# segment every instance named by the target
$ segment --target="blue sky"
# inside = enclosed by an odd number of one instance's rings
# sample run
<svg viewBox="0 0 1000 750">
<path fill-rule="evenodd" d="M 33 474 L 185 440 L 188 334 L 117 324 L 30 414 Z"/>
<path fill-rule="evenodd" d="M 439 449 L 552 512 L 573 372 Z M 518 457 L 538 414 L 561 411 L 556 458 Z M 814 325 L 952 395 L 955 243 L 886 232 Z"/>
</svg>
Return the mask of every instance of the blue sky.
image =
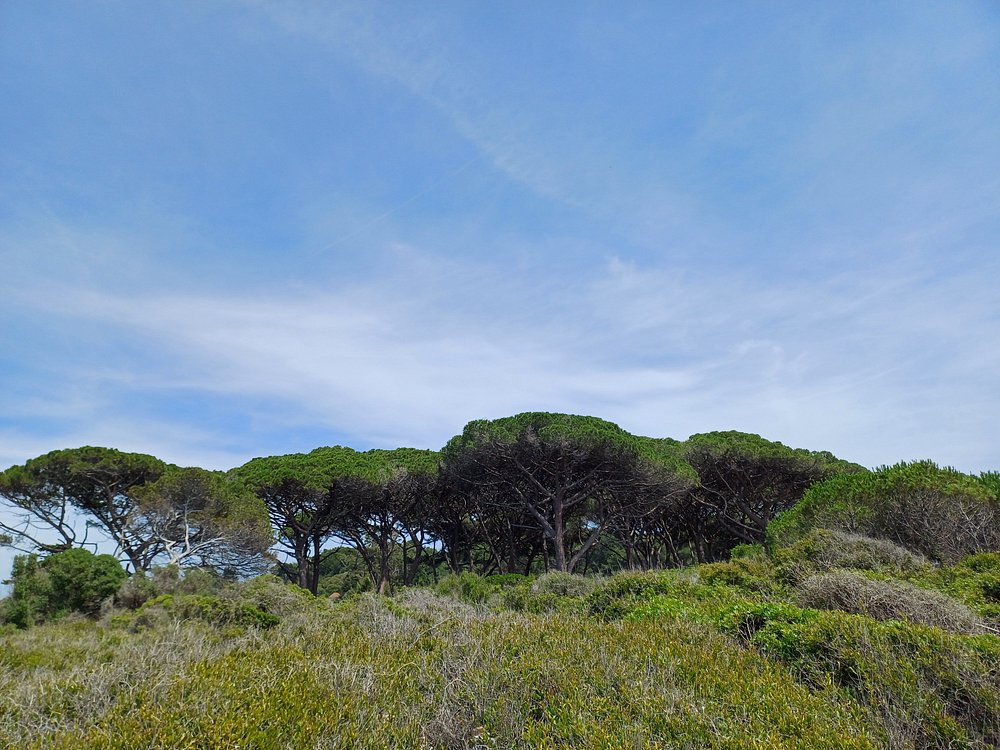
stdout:
<svg viewBox="0 0 1000 750">
<path fill-rule="evenodd" d="M 0 469 L 57 448 L 93 444 L 151 453 L 172 462 L 228 469 L 254 456 L 310 450 L 321 445 L 439 447 L 470 420 L 541 409 L 599 415 L 637 433 L 682 438 L 696 432 L 733 428 L 874 465 L 927 457 L 971 472 L 1000 467 L 1000 6 L 994 2 L 542 3 L 44 2 L 5 0 L 0 15 Z"/>
</svg>

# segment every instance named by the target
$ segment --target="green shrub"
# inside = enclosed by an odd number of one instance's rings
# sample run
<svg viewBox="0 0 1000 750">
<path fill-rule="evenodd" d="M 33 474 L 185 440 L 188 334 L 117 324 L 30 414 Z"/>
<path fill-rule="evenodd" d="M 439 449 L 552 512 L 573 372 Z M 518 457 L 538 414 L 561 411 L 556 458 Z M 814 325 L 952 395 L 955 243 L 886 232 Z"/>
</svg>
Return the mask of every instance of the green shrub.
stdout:
<svg viewBox="0 0 1000 750">
<path fill-rule="evenodd" d="M 890 540 L 939 562 L 953 563 L 966 554 L 1000 549 L 1000 500 L 985 481 L 948 468 L 941 468 L 929 460 L 880 468 L 876 472 L 839 475 L 811 487 L 797 505 L 777 518 L 768 528 L 768 543 L 772 550 L 793 544 L 816 528 L 828 528 Z"/>
<path fill-rule="evenodd" d="M 27 628 L 44 621 L 49 615 L 50 602 L 53 598 L 51 582 L 47 573 L 42 568 L 36 555 L 19 555 L 14 557 L 11 579 L 4 582 L 12 585 L 11 594 L 0 602 L 0 612 L 5 622 L 20 628 Z"/>
<path fill-rule="evenodd" d="M 242 583 L 230 585 L 220 593 L 221 597 L 281 618 L 284 618 L 314 607 L 323 600 L 318 600 L 308 591 L 293 584 L 286 583 L 272 575 L 264 575 Z"/>
<path fill-rule="evenodd" d="M 503 608 L 518 612 L 538 614 L 557 613 L 584 615 L 587 610 L 586 600 L 578 596 L 563 595 L 550 591 L 535 592 L 529 585 L 522 585 L 517 587 L 504 589 L 501 593 L 498 602 Z"/>
<path fill-rule="evenodd" d="M 667 573 L 649 573 L 630 572 L 619 574 L 607 579 L 590 594 L 587 599 L 588 611 L 592 614 L 607 619 L 624 616 L 635 603 L 655 596 L 676 594 L 681 585 L 675 575 Z"/>
<path fill-rule="evenodd" d="M 165 594 L 189 594 L 212 595 L 218 594 L 227 585 L 227 581 L 211 570 L 195 568 L 181 568 L 175 565 L 153 567 L 149 572 L 138 571 L 124 580 L 115 595 L 115 603 L 128 609 L 137 609 L 146 601 Z"/>
<path fill-rule="evenodd" d="M 700 582 L 707 585 L 723 585 L 744 591 L 751 594 L 764 594 L 774 592 L 776 588 L 772 566 L 766 562 L 752 557 L 744 557 L 728 562 L 713 563 L 701 565 L 696 568 Z"/>
<path fill-rule="evenodd" d="M 501 587 L 490 583 L 487 579 L 470 572 L 464 572 L 457 575 L 449 575 L 442 578 L 435 584 L 434 589 L 440 594 L 453 597 L 470 603 L 481 604 L 486 603 L 498 593 Z"/>
<path fill-rule="evenodd" d="M 110 555 L 95 555 L 83 549 L 70 549 L 50 555 L 39 561 L 35 555 L 16 556 L 11 576 L 12 592 L 3 607 L 3 616 L 6 621 L 24 628 L 74 612 L 94 616 L 98 614 L 104 601 L 112 597 L 127 575 L 116 558 Z"/>
<path fill-rule="evenodd" d="M 280 622 L 280 618 L 275 615 L 265 612 L 247 603 L 203 595 L 177 595 L 165 594 L 145 602 L 130 619 L 120 620 L 122 624 L 128 623 L 132 628 L 150 627 L 160 624 L 165 617 L 176 620 L 199 620 L 215 626 L 232 626 L 240 628 L 254 627 L 261 629 L 272 628 Z"/>
<path fill-rule="evenodd" d="M 984 624 L 968 607 L 943 593 L 924 589 L 903 581 L 873 580 L 848 570 L 835 570 L 805 579 L 797 587 L 797 599 L 802 606 L 864 615 L 879 620 L 905 620 L 963 633 L 980 632 Z"/>
<path fill-rule="evenodd" d="M 921 577 L 919 582 L 940 589 L 964 602 L 989 620 L 995 632 L 1000 632 L 1000 553 L 980 553 L 965 558 L 954 566 L 941 568 Z"/>
<path fill-rule="evenodd" d="M 494 574 L 485 576 L 481 579 L 489 585 L 501 588 L 505 588 L 517 586 L 530 581 L 532 577 L 514 573 L 506 573 L 504 574 Z"/>
<path fill-rule="evenodd" d="M 539 576 L 531 585 L 531 592 L 535 594 L 541 594 L 545 593 L 568 597 L 584 597 L 590 594 L 601 582 L 597 579 L 563 572 L 553 571 Z"/>
<path fill-rule="evenodd" d="M 745 559 L 758 559 L 766 557 L 766 550 L 763 544 L 743 544 L 735 545 L 730 551 L 730 560 Z"/>
<path fill-rule="evenodd" d="M 877 712 L 893 747 L 945 748 L 954 747 L 993 747 L 1000 741 L 1000 687 L 995 676 L 1000 672 L 1000 641 L 991 636 L 956 636 L 935 628 L 896 621 L 882 623 L 854 615 L 797 608 L 786 604 L 741 602 L 719 613 L 716 623 L 723 630 L 792 667 L 799 679 L 818 690 L 833 685 Z"/>
<path fill-rule="evenodd" d="M 746 593 L 732 587 L 699 583 L 680 572 L 631 572 L 618 574 L 602 582 L 586 599 L 587 612 L 601 619 L 612 620 L 624 618 L 635 612 L 646 612 L 644 605 L 652 600 L 676 600 L 682 602 L 692 611 L 713 610 L 732 600 L 743 598 Z M 655 612 L 650 612 L 651 616 L 655 616 Z"/>
</svg>

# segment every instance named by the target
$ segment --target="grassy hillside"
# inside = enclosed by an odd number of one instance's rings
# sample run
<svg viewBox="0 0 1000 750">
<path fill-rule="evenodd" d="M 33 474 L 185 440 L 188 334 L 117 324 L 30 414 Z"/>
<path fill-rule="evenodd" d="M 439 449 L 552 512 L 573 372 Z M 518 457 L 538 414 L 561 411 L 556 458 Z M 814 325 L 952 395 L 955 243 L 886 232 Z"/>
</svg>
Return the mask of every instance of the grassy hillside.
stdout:
<svg viewBox="0 0 1000 750">
<path fill-rule="evenodd" d="M 533 577 L 510 572 L 482 577 L 467 572 L 435 579 L 437 567 L 425 568 L 426 587 L 398 587 L 390 598 L 351 586 L 342 549 L 328 555 L 320 597 L 268 575 L 240 582 L 206 569 L 165 567 L 127 577 L 115 559 L 75 549 L 16 559 L 13 592 L 0 608 L 0 747 L 153 749 L 488 748 L 884 748 L 892 750 L 978 750 L 1000 747 L 1000 497 L 995 474 L 970 477 L 925 461 L 839 475 L 811 484 L 799 502 L 767 526 L 766 545 L 727 545 L 729 561 L 589 578 L 559 571 Z M 771 479 L 782 465 L 760 464 L 726 453 L 706 477 L 738 478 L 754 467 Z M 721 511 L 708 494 L 693 507 L 705 521 Z"/>
<path fill-rule="evenodd" d="M 1000 554 L 980 554 L 952 567 L 937 567 L 889 543 L 822 531 L 772 555 L 744 547 L 735 560 L 671 572 L 627 573 L 600 580 L 553 573 L 534 580 L 517 576 L 449 577 L 432 588 L 405 589 L 391 599 L 365 594 L 339 601 L 316 597 L 267 577 L 242 584 L 197 584 L 199 590 L 150 591 L 96 620 L 70 619 L 4 635 L 0 643 L 0 745 L 29 748 L 555 748 L 987 748 L 1000 744 L 1000 638 L 997 634 Z"/>
</svg>

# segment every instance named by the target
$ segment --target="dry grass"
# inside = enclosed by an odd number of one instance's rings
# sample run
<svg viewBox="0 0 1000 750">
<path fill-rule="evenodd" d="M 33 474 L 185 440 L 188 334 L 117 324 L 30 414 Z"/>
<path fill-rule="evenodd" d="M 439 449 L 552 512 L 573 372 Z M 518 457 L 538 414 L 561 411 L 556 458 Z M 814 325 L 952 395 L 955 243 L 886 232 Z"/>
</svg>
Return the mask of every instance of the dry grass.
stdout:
<svg viewBox="0 0 1000 750">
<path fill-rule="evenodd" d="M 836 570 L 807 578 L 797 585 L 797 600 L 803 606 L 865 615 L 878 620 L 904 620 L 938 627 L 952 632 L 967 633 L 985 632 L 983 622 L 971 609 L 943 593 L 920 588 L 904 581 L 872 580 L 849 570 Z"/>
</svg>

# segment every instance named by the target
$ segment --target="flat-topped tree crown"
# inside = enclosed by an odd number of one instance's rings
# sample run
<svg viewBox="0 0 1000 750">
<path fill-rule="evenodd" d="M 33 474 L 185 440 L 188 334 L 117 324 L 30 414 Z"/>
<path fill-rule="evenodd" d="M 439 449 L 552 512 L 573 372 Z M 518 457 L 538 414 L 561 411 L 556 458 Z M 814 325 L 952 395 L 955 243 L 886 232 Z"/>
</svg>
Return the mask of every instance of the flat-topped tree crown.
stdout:
<svg viewBox="0 0 1000 750">
<path fill-rule="evenodd" d="M 335 522 L 334 507 L 330 497 L 330 489 L 336 479 L 353 475 L 364 469 L 365 461 L 359 452 L 343 446 L 321 447 L 305 454 L 301 453 L 256 458 L 229 472 L 230 478 L 256 494 L 265 505 L 271 526 L 275 532 L 277 544 L 293 559 L 293 565 L 278 559 L 278 564 L 287 578 L 313 593 L 317 591 L 320 565 L 324 558 L 323 543 L 330 536 Z"/>
<path fill-rule="evenodd" d="M 816 463 L 824 468 L 836 473 L 846 473 L 866 471 L 865 467 L 839 458 L 827 451 L 815 451 L 790 447 L 778 441 L 771 441 L 757 434 L 737 431 L 715 431 L 691 435 L 686 441 L 677 444 L 684 454 L 688 455 L 700 450 L 716 455 L 737 453 L 762 458 L 774 458 L 795 459 Z"/>
<path fill-rule="evenodd" d="M 439 459 L 437 451 L 409 448 L 377 449 L 361 452 L 345 446 L 318 447 L 310 452 L 256 458 L 231 471 L 231 476 L 254 488 L 269 485 L 274 485 L 286 480 L 294 480 L 310 490 L 328 490 L 334 480 L 349 478 L 379 481 L 385 473 L 401 468 L 415 473 L 430 474 L 436 473 Z"/>
<path fill-rule="evenodd" d="M 597 417 L 545 412 L 527 412 L 493 420 L 476 420 L 468 423 L 461 434 L 452 438 L 441 452 L 446 456 L 471 445 L 492 441 L 503 443 L 512 443 L 527 435 L 533 435 L 541 440 L 549 442 L 571 441 L 580 445 L 591 445 L 597 443 L 628 443 L 635 438 L 615 424 Z"/>
<path fill-rule="evenodd" d="M 14 509 L 16 521 L 1 526 L 15 528 L 17 539 L 48 552 L 87 544 L 87 538 L 77 539 L 78 522 L 85 521 L 85 529 L 98 528 L 117 545 L 116 553 L 127 559 L 135 571 L 143 571 L 158 563 L 223 564 L 258 557 L 266 546 L 266 534 L 261 536 L 263 510 L 254 498 L 236 496 L 217 473 L 178 467 L 150 455 L 92 446 L 54 451 L 11 468 L 0 475 L 0 497 Z M 38 529 L 55 532 L 61 541 L 55 545 L 44 543 Z"/>
<path fill-rule="evenodd" d="M 470 421 L 461 434 L 451 439 L 442 452 L 444 480 L 458 491 L 473 499 L 483 513 L 525 514 L 541 533 L 551 551 L 556 569 L 570 573 L 602 536 L 610 516 L 647 501 L 652 487 L 672 486 L 677 476 L 667 471 L 669 463 L 681 464 L 667 449 L 668 444 L 632 435 L 615 424 L 595 417 L 543 412 L 530 412 L 499 419 Z"/>
<path fill-rule="evenodd" d="M 682 446 L 683 457 L 698 473 L 699 485 L 693 497 L 706 513 L 703 523 L 710 531 L 715 541 L 728 548 L 738 543 L 758 543 L 764 541 L 768 525 L 777 514 L 793 506 L 811 485 L 836 474 L 866 471 L 863 467 L 837 458 L 828 452 L 817 452 L 793 448 L 754 434 L 735 431 L 719 431 L 692 435 Z"/>
<path fill-rule="evenodd" d="M 375 586 L 384 591 L 388 585 L 388 560 L 400 534 L 401 518 L 429 490 L 437 471 L 439 455 L 433 451 L 408 448 L 389 450 L 377 449 L 361 452 L 342 446 L 316 448 L 309 453 L 257 458 L 231 472 L 232 477 L 254 491 L 265 504 L 279 543 L 295 563 L 278 562 L 286 575 L 314 593 L 318 590 L 321 563 L 333 550 L 324 550 L 324 544 L 332 538 L 355 547 L 368 564 Z M 379 549 L 377 562 L 369 557 L 372 543 Z"/>
<path fill-rule="evenodd" d="M 96 526 L 117 544 L 119 553 L 127 557 L 136 569 L 148 568 L 149 541 L 137 536 L 132 526 L 136 503 L 134 489 L 161 477 L 170 465 L 150 455 L 124 452 L 110 448 L 85 446 L 80 448 L 57 450 L 29 460 L 24 465 L 12 467 L 0 474 L 0 496 L 13 511 L 14 519 L 0 526 L 11 533 L 16 545 L 29 545 L 46 552 L 72 548 L 87 543 L 86 533 L 78 539 L 78 523 L 81 517 L 87 522 L 86 529 Z M 60 541 L 54 545 L 45 542 L 43 538 L 54 531 Z"/>
<path fill-rule="evenodd" d="M 299 453 L 255 458 L 230 472 L 233 478 L 243 482 L 253 489 L 275 485 L 287 480 L 293 480 L 311 490 L 326 491 L 334 479 L 347 476 L 353 476 L 364 471 L 367 464 L 362 453 L 345 446 L 319 447 L 308 453 Z"/>
</svg>

